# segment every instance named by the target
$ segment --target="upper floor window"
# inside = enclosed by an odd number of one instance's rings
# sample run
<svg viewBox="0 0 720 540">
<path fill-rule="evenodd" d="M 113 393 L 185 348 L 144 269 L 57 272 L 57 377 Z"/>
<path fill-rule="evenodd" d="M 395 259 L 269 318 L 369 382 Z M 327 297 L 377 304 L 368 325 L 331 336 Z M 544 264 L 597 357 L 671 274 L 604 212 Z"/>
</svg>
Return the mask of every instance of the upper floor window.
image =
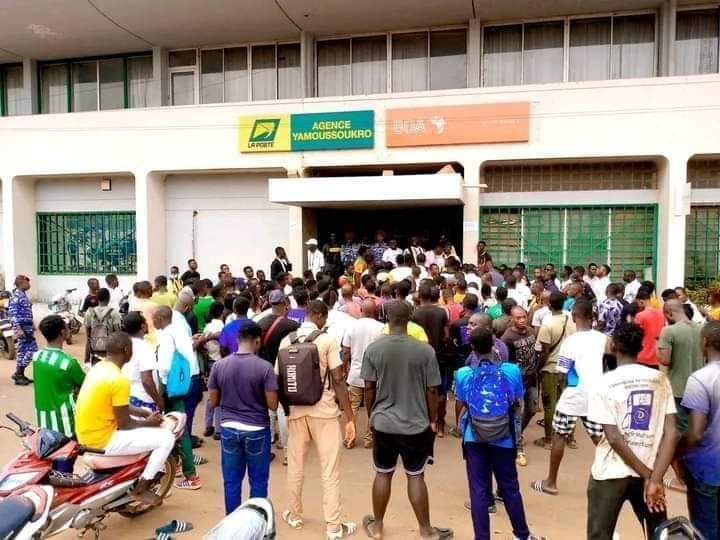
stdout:
<svg viewBox="0 0 720 540">
<path fill-rule="evenodd" d="M 569 81 L 601 80 L 631 78 L 651 77 L 655 75 L 655 20 L 652 14 L 634 15 L 570 20 Z"/>
<path fill-rule="evenodd" d="M 720 21 L 720 9 L 689 11 L 681 11 L 677 13 L 674 64 L 674 74 L 679 75 L 688 75 L 714 73 L 718 72 Z"/>
<path fill-rule="evenodd" d="M 104 110 L 145 107 L 150 104 L 150 94 L 153 75 L 152 57 L 148 55 L 128 56 L 57 63 L 48 63 L 40 65 L 40 109 L 42 113 L 55 113 Z"/>
<path fill-rule="evenodd" d="M 11 116 L 16 115 L 29 114 L 31 109 L 30 104 L 24 94 L 23 65 L 0 65 L 0 116 Z"/>
<path fill-rule="evenodd" d="M 392 34 L 389 46 L 387 34 L 382 35 L 328 40 L 317 42 L 317 96 L 365 95 L 378 93 L 434 90 L 450 88 L 463 88 L 467 86 L 466 64 L 467 34 L 466 29 L 456 29 Z M 390 67 L 390 84 L 388 87 L 388 67 Z"/>
<path fill-rule="evenodd" d="M 656 55 L 655 14 L 647 14 L 586 18 L 576 18 L 485 27 L 483 31 L 483 86 L 493 86 L 626 78 L 650 77 L 655 75 Z M 569 32 L 567 41 L 565 33 L 567 28 Z"/>
<path fill-rule="evenodd" d="M 200 71 L 199 76 L 199 103 L 224 103 L 254 100 L 289 99 L 303 97 L 303 83 L 300 48 L 300 43 L 286 43 L 199 50 Z M 171 104 L 196 104 L 195 94 L 196 68 L 195 56 L 196 50 L 190 51 L 174 51 L 170 53 Z M 174 54 L 182 54 L 184 59 L 179 58 L 173 63 L 172 59 Z"/>
</svg>

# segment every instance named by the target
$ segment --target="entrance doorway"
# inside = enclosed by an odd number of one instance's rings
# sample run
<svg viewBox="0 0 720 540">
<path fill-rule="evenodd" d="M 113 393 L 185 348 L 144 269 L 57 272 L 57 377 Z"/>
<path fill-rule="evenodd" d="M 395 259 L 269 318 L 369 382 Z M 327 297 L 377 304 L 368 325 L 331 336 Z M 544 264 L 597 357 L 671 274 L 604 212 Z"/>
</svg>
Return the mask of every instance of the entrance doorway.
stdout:
<svg viewBox="0 0 720 540">
<path fill-rule="evenodd" d="M 431 250 L 441 235 L 445 235 L 452 243 L 461 259 L 463 239 L 462 232 L 463 206 L 459 205 L 445 206 L 378 208 L 315 208 L 318 241 L 321 246 L 328 241 L 330 233 L 336 233 L 338 241 L 342 243 L 345 231 L 354 231 L 356 240 L 370 246 L 375 240 L 375 232 L 380 229 L 385 231 L 386 240 L 395 239 L 402 248 L 407 247 L 411 236 L 418 236 L 424 248 Z"/>
</svg>

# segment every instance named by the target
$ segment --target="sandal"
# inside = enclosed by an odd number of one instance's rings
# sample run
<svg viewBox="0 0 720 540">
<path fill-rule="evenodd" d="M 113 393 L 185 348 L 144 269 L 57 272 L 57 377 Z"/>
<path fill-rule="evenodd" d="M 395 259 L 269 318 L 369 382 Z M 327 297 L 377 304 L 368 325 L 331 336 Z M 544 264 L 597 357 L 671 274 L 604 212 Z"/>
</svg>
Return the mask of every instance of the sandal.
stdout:
<svg viewBox="0 0 720 540">
<path fill-rule="evenodd" d="M 453 530 L 449 528 L 433 527 L 432 530 L 433 535 L 432 537 L 433 539 L 437 538 L 437 540 L 446 540 L 452 538 L 454 538 L 454 534 Z"/>
<path fill-rule="evenodd" d="M 195 466 L 203 465 L 208 463 L 208 461 L 205 457 L 197 455 L 193 455 L 193 462 Z"/>
<path fill-rule="evenodd" d="M 183 533 L 189 531 L 193 529 L 193 524 L 182 520 L 173 520 L 165 526 L 160 527 L 155 530 L 157 536 L 163 533 L 167 534 L 176 533 Z"/>
<path fill-rule="evenodd" d="M 544 449 L 548 449 L 550 446 L 551 442 L 546 439 L 545 440 L 544 436 L 533 441 L 533 444 L 538 447 L 540 447 Z"/>
<path fill-rule="evenodd" d="M 375 516 L 367 515 L 363 517 L 362 527 L 368 538 L 374 538 L 374 533 L 370 529 L 373 524 L 377 522 L 374 517 Z"/>
<path fill-rule="evenodd" d="M 539 480 L 531 483 L 531 488 L 536 491 L 542 494 L 552 495 L 553 496 L 557 496 L 559 492 L 558 490 L 549 490 L 545 485 L 545 480 Z"/>
<path fill-rule="evenodd" d="M 567 445 L 569 448 L 574 450 L 578 448 L 578 444 L 576 440 L 575 439 L 571 439 L 573 440 L 568 441 Z"/>
<path fill-rule="evenodd" d="M 285 510 L 282 514 L 282 518 L 288 526 L 294 529 L 301 529 L 304 525 L 303 519 L 298 516 L 296 516 L 289 510 Z"/>
<path fill-rule="evenodd" d="M 671 478 L 668 478 L 663 481 L 663 486 L 670 490 L 682 493 L 687 493 L 687 486 L 679 481 Z"/>
<path fill-rule="evenodd" d="M 326 540 L 339 540 L 347 536 L 349 536 L 355 533 L 357 529 L 357 525 L 353 522 L 341 522 L 339 530 L 334 531 L 326 530 Z"/>
</svg>

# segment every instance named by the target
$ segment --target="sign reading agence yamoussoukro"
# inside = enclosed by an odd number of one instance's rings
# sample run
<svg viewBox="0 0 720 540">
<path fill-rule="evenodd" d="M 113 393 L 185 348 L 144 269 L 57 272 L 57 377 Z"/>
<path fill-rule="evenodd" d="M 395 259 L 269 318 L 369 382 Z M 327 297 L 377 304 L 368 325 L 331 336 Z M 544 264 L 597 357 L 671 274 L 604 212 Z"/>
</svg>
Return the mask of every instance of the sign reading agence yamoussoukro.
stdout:
<svg viewBox="0 0 720 540">
<path fill-rule="evenodd" d="M 239 118 L 240 152 L 312 151 L 319 150 L 354 149 L 370 149 L 374 147 L 375 128 L 374 123 L 374 110 L 353 111 L 280 115 L 246 116 Z"/>
</svg>

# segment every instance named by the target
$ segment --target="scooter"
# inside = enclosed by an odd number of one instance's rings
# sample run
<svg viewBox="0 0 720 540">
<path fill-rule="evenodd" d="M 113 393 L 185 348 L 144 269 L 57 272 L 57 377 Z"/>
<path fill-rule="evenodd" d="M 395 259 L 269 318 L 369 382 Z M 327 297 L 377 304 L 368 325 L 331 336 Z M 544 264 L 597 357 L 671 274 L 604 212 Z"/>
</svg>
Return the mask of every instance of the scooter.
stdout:
<svg viewBox="0 0 720 540">
<path fill-rule="evenodd" d="M 17 431 L 4 425 L 0 427 L 10 430 L 23 439 L 25 449 L 0 472 L 0 497 L 11 496 L 27 486 L 38 485 L 54 487 L 54 497 L 47 521 L 38 538 L 53 536 L 71 528 L 77 530 L 80 536 L 92 531 L 97 539 L 105 527 L 104 520 L 112 511 L 126 517 L 133 517 L 144 513 L 155 507 L 133 500 L 131 494 L 144 469 L 150 453 L 122 456 L 104 456 L 104 450 L 84 446 L 55 431 L 33 426 L 9 412 L 6 417 L 19 426 Z M 163 499 L 167 496 L 173 484 L 177 465 L 174 457 L 169 456 L 150 489 Z M 72 461 L 83 454 L 88 470 L 81 475 L 62 473 L 53 470 L 53 463 Z M 185 429 L 186 415 L 181 413 L 168 413 L 164 418 L 162 426 L 172 432 L 178 440 Z"/>
<path fill-rule="evenodd" d="M 67 341 L 68 345 L 72 343 L 72 336 L 77 335 L 82 327 L 83 323 L 73 311 L 70 295 L 78 289 L 73 288 L 71 289 L 66 289 L 64 293 L 61 293 L 53 297 L 48 305 L 48 309 L 50 313 L 59 315 L 64 319 L 70 331 Z"/>
<path fill-rule="evenodd" d="M 14 360 L 16 352 L 15 341 L 15 334 L 9 314 L 8 307 L 11 294 L 9 291 L 0 291 L 0 354 L 4 355 L 8 360 Z"/>
<path fill-rule="evenodd" d="M 12 495 L 0 501 L 0 538 L 12 540 L 33 540 L 44 526 L 47 521 L 54 495 L 53 487 L 36 485 L 23 488 Z"/>
</svg>

